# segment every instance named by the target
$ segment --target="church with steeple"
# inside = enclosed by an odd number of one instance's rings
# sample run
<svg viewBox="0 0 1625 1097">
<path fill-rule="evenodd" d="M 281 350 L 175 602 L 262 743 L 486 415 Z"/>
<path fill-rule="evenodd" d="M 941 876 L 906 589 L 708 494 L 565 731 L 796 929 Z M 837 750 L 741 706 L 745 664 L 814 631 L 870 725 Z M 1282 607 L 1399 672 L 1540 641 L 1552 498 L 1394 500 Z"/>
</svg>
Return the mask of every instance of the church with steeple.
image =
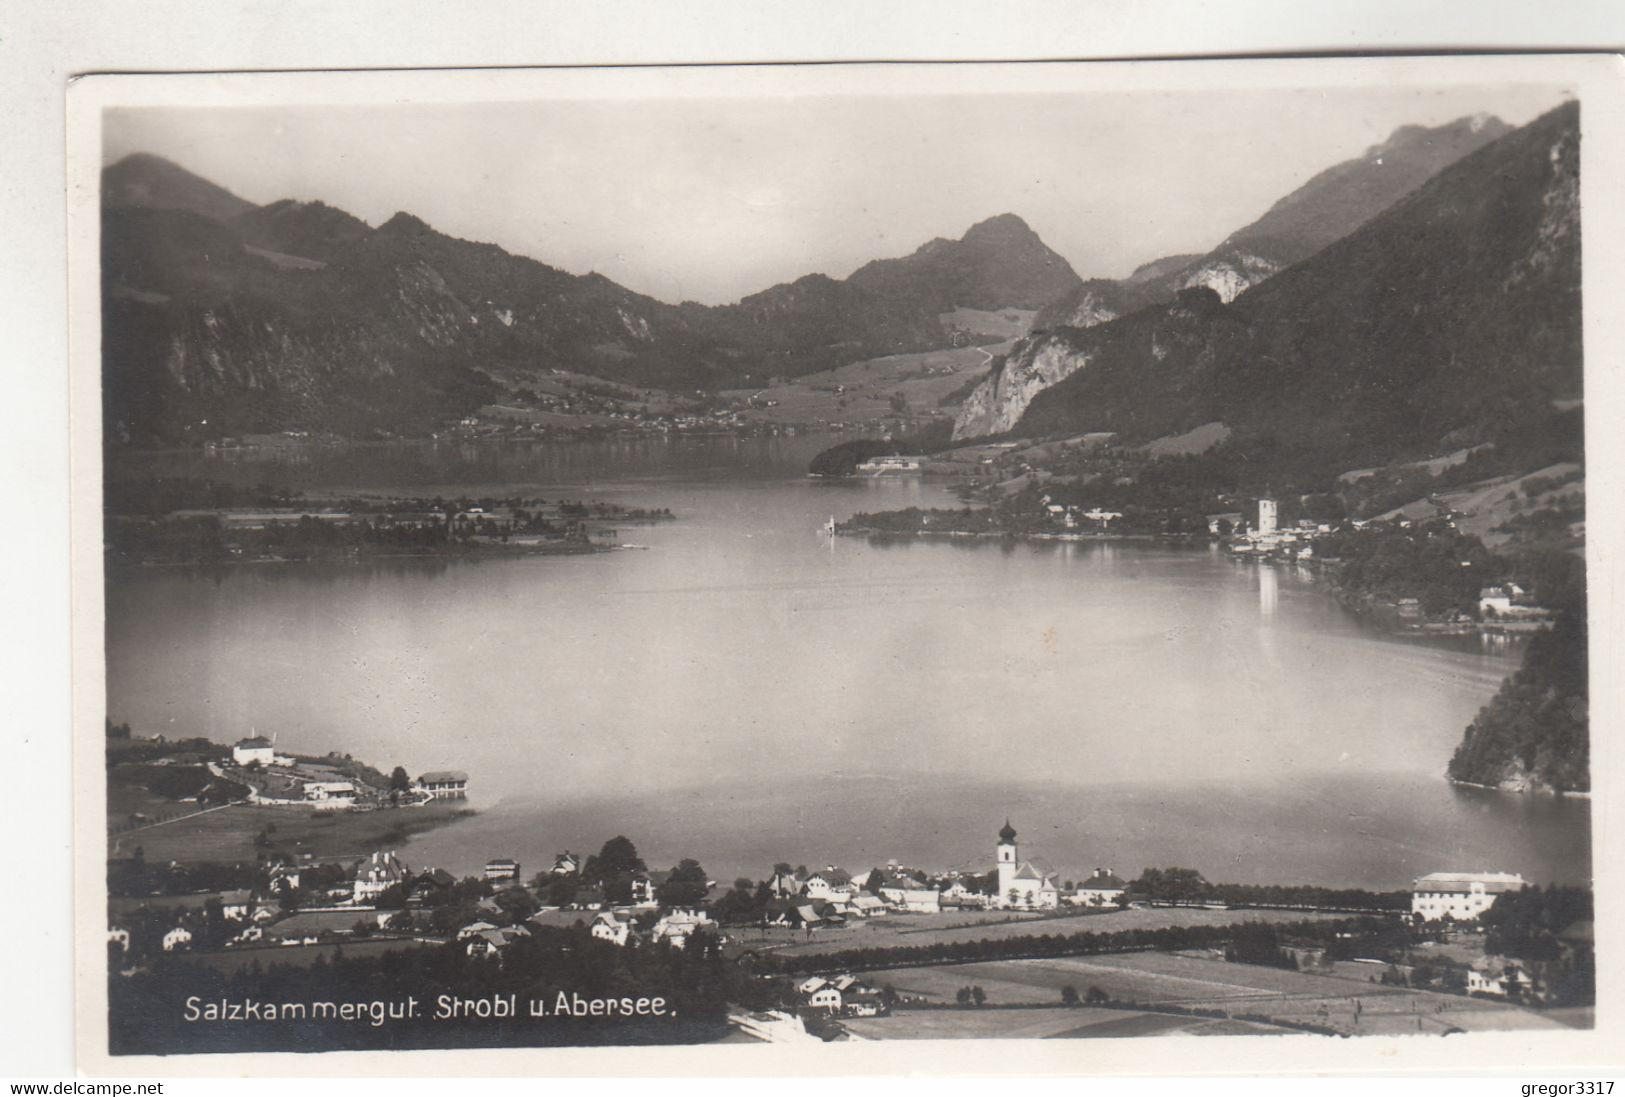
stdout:
<svg viewBox="0 0 1625 1097">
<path fill-rule="evenodd" d="M 1022 861 L 1018 854 L 1017 833 L 1008 818 L 999 832 L 996 848 L 997 893 L 993 898 L 993 906 L 1005 909 L 1054 909 L 1059 906 L 1060 894 L 1053 871 L 1030 860 Z"/>
</svg>

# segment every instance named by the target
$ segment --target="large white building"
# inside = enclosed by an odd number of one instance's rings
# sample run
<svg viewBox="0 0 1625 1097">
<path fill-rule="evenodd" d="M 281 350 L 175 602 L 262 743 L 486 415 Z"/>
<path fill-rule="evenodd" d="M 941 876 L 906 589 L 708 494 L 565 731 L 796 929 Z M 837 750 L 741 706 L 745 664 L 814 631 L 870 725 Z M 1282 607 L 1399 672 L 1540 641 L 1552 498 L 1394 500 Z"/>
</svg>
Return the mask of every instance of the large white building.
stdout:
<svg viewBox="0 0 1625 1097">
<path fill-rule="evenodd" d="M 999 839 L 996 849 L 996 863 L 998 882 L 994 905 L 1003 908 L 1032 909 L 1054 909 L 1058 907 L 1060 897 L 1054 874 L 1028 861 L 1018 860 L 1017 834 L 1008 819 L 998 834 Z"/>
<path fill-rule="evenodd" d="M 417 779 L 415 787 L 435 798 L 465 798 L 468 782 L 468 774 L 461 771 L 434 771 L 420 775 Z"/>
<path fill-rule="evenodd" d="M 1256 532 L 1260 535 L 1265 536 L 1278 532 L 1278 501 L 1267 497 L 1258 499 L 1258 524 Z"/>
<path fill-rule="evenodd" d="M 272 741 L 261 736 L 254 736 L 239 740 L 232 747 L 233 760 L 236 765 L 243 766 L 256 762 L 263 766 L 271 766 L 275 759 L 274 746 Z"/>
<path fill-rule="evenodd" d="M 1498 895 L 1519 890 L 1528 884 L 1520 875 L 1505 873 L 1477 873 L 1439 872 L 1419 877 L 1413 884 L 1413 914 L 1429 921 L 1443 920 L 1447 916 L 1456 921 L 1474 920 L 1491 906 Z"/>
<path fill-rule="evenodd" d="M 407 868 L 392 851 L 376 851 L 367 859 L 360 862 L 354 878 L 352 894 L 354 903 L 369 902 L 377 898 L 394 885 L 406 883 L 409 875 Z"/>
</svg>

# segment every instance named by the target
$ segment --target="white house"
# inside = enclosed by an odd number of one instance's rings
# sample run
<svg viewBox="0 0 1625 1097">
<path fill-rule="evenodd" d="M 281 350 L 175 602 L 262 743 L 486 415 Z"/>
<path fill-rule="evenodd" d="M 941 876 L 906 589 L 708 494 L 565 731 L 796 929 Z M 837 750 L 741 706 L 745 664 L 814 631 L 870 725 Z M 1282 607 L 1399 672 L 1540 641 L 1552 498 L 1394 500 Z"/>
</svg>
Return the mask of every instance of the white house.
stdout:
<svg viewBox="0 0 1625 1097">
<path fill-rule="evenodd" d="M 1090 877 L 1078 885 L 1069 901 L 1075 905 L 1095 908 L 1115 905 L 1126 890 L 1126 883 L 1108 869 L 1097 868 Z"/>
<path fill-rule="evenodd" d="M 1486 956 L 1468 970 L 1466 988 L 1469 994 L 1477 993 L 1505 997 L 1521 997 L 1534 988 L 1534 982 L 1518 962 L 1502 958 Z"/>
<path fill-rule="evenodd" d="M 233 745 L 232 754 L 234 763 L 239 766 L 245 766 L 256 762 L 262 766 L 273 765 L 275 758 L 274 746 L 270 740 L 259 735 L 239 740 Z"/>
<path fill-rule="evenodd" d="M 591 924 L 590 933 L 594 938 L 608 941 L 619 946 L 625 946 L 630 938 L 631 923 L 629 917 L 622 912 L 605 911 L 598 914 Z"/>
<path fill-rule="evenodd" d="M 1059 905 L 1060 896 L 1053 872 L 1030 861 L 1018 861 L 1016 839 L 1017 833 L 1007 820 L 998 835 L 999 840 L 996 846 L 996 862 L 998 883 L 993 905 L 1003 908 L 1030 909 L 1056 909 Z"/>
<path fill-rule="evenodd" d="M 162 949 L 167 952 L 176 951 L 183 951 L 189 949 L 193 936 L 189 930 L 181 926 L 177 926 L 168 931 L 162 939 Z"/>
<path fill-rule="evenodd" d="M 844 898 L 854 893 L 857 889 L 848 873 L 834 866 L 828 866 L 824 869 L 811 873 L 802 884 L 801 894 L 807 898 L 825 900 Z"/>
<path fill-rule="evenodd" d="M 353 901 L 357 903 L 371 902 L 395 884 L 403 884 L 407 881 L 409 874 L 405 866 L 392 851 L 375 851 L 370 857 L 359 864 L 354 879 L 352 893 Z"/>
<path fill-rule="evenodd" d="M 251 889 L 235 889 L 221 893 L 222 914 L 227 920 L 246 921 L 252 912 L 254 904 Z"/>
<path fill-rule="evenodd" d="M 580 858 L 567 850 L 557 855 L 550 871 L 554 875 L 565 876 L 574 875 L 580 870 Z"/>
<path fill-rule="evenodd" d="M 1519 874 L 1441 872 L 1419 877 L 1413 884 L 1413 914 L 1429 921 L 1442 920 L 1447 916 L 1456 921 L 1474 920 L 1491 906 L 1498 895 L 1519 890 L 1528 885 Z"/>
<path fill-rule="evenodd" d="M 417 788 L 435 798 L 465 798 L 469 775 L 461 771 L 449 770 L 447 771 L 431 771 L 418 776 L 416 783 Z"/>
<path fill-rule="evenodd" d="M 519 939 L 531 936 L 530 932 L 522 926 L 491 927 L 467 938 L 466 952 L 473 957 L 494 958 Z"/>
<path fill-rule="evenodd" d="M 836 1011 L 841 1008 L 843 997 L 842 992 L 835 982 L 816 976 L 805 980 L 797 986 L 797 991 L 808 1006 Z"/>
<path fill-rule="evenodd" d="M 861 894 L 851 899 L 851 905 L 854 913 L 861 917 L 872 917 L 883 916 L 887 912 L 885 902 L 880 896 Z"/>
<path fill-rule="evenodd" d="M 278 863 L 269 867 L 267 891 L 272 895 L 277 895 L 284 891 L 297 891 L 300 885 L 301 872 L 297 866 L 284 863 Z"/>
<path fill-rule="evenodd" d="M 704 911 L 682 910 L 672 910 L 658 920 L 650 932 L 651 940 L 656 941 L 667 940 L 672 947 L 681 949 L 686 946 L 687 939 L 696 931 L 711 924 L 710 918 Z"/>
<path fill-rule="evenodd" d="M 880 888 L 880 896 L 893 908 L 913 913 L 936 914 L 941 912 L 940 894 L 936 889 L 928 887 L 911 887 L 887 883 Z"/>
<path fill-rule="evenodd" d="M 320 809 L 341 809 L 353 806 L 357 793 L 354 783 L 347 781 L 331 781 L 327 782 L 307 782 L 304 786 L 305 799 L 313 803 Z"/>
</svg>

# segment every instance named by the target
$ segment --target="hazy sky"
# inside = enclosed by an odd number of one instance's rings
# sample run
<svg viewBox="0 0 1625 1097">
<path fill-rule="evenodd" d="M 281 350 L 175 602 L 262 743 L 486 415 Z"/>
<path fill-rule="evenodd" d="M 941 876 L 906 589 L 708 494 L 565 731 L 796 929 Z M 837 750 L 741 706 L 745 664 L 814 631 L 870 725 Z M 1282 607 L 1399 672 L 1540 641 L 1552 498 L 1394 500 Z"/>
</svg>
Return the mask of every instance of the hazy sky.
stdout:
<svg viewBox="0 0 1625 1097">
<path fill-rule="evenodd" d="M 1002 212 L 1018 213 L 1083 276 L 1123 276 L 1141 263 L 1167 254 L 1207 250 L 1320 170 L 1361 153 L 1405 123 L 1434 125 L 1483 110 L 1520 125 L 1564 99 L 1563 91 L 1544 86 L 1278 92 L 1256 90 L 1115 94 L 894 97 L 779 97 L 650 101 L 118 110 L 106 116 L 105 151 L 109 163 L 135 150 L 160 154 L 252 201 L 319 198 L 377 225 L 402 209 L 451 235 L 494 243 L 575 273 L 595 271 L 656 298 L 721 303 L 815 271 L 841 278 L 869 259 L 907 254 L 932 237 L 959 237 L 972 223 Z"/>
</svg>

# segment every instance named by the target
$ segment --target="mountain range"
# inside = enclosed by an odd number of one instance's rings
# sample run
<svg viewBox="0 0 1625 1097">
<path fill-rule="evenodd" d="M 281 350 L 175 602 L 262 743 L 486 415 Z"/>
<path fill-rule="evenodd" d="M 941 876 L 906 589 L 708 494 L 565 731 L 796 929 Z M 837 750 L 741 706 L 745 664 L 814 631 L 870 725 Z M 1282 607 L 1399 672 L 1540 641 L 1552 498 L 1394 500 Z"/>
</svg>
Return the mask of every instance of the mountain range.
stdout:
<svg viewBox="0 0 1625 1097">
<path fill-rule="evenodd" d="M 566 369 L 639 385 L 679 390 L 720 388 L 796 376 L 855 360 L 942 347 L 955 338 L 994 342 L 1003 335 L 950 330 L 945 315 L 956 310 L 1036 309 L 1077 286 L 1081 279 L 1020 218 L 1007 214 L 976 224 L 959 240 L 934 239 L 906 257 L 873 261 L 843 280 L 814 274 L 719 307 L 662 303 L 596 274 L 574 275 L 498 247 L 445 236 L 406 212 L 377 227 L 323 203 L 286 201 L 256 206 L 162 158 L 136 154 L 104 169 L 102 210 L 104 412 L 110 438 L 169 443 L 296 427 L 353 436 L 424 432 L 501 394 L 494 377 Z"/>
<path fill-rule="evenodd" d="M 1362 451 L 1437 440 L 1493 418 L 1520 419 L 1519 400 L 1579 393 L 1577 176 L 1577 107 L 1568 105 L 1517 131 L 1483 115 L 1432 128 L 1405 126 L 1361 156 L 1323 171 L 1209 252 L 1159 258 L 1122 280 L 1083 279 L 1016 215 L 999 215 L 898 258 L 875 260 L 841 280 L 816 273 L 721 306 L 662 303 L 596 274 L 576 275 L 489 244 L 456 239 L 402 211 L 377 227 L 321 202 L 254 203 L 155 155 L 133 154 L 103 171 L 104 420 L 109 438 L 147 444 L 189 443 L 223 435 L 298 428 L 356 437 L 418 434 L 510 394 L 515 381 L 560 369 L 673 392 L 763 385 L 859 360 L 1009 337 L 1008 318 L 975 331 L 976 311 L 1036 310 L 1034 328 L 963 402 L 954 436 L 1105 430 L 1146 438 L 1216 421 L 1238 431 Z"/>
<path fill-rule="evenodd" d="M 1174 299 L 1089 328 L 1062 327 L 1035 334 L 1016 347 L 984 388 L 1011 392 L 1021 376 L 1040 373 L 1056 379 L 1016 411 L 967 402 L 966 415 L 1013 415 L 1013 428 L 1026 436 L 1113 430 L 1125 441 L 1148 440 L 1217 421 L 1234 431 L 1233 444 L 1345 468 L 1529 433 L 1554 416 L 1568 415 L 1567 428 L 1576 439 L 1583 381 L 1580 312 L 1579 107 L 1570 102 L 1462 157 L 1340 240 L 1232 299 L 1205 285 L 1180 290 Z"/>
<path fill-rule="evenodd" d="M 1474 115 L 1436 127 L 1405 126 L 1359 156 L 1322 171 L 1276 203 L 1260 218 L 1235 232 L 1206 254 L 1172 256 L 1145 264 L 1124 280 L 1090 279 L 1040 310 L 1033 329 L 1094 326 L 1152 305 L 1168 305 L 1182 290 L 1205 286 L 1216 291 L 1224 303 L 1354 231 L 1447 166 L 1509 132 L 1510 126 L 1492 116 Z M 1001 391 L 992 385 L 969 400 L 956 426 L 955 437 L 971 437 L 1011 430 L 1035 393 L 1061 380 L 1053 361 L 1045 359 L 1029 375 L 1005 374 Z"/>
<path fill-rule="evenodd" d="M 1465 117 L 1437 127 L 1404 126 L 1360 156 L 1326 169 L 1274 204 L 1262 217 L 1232 234 L 1206 254 L 1172 256 L 1145 264 L 1121 282 L 1096 279 L 1050 304 L 1035 321 L 1035 327 L 1084 326 L 1099 322 L 1103 304 L 1116 316 L 1152 303 L 1166 303 L 1180 290 L 1197 286 L 1211 287 L 1226 301 L 1350 233 L 1451 163 L 1511 131 L 1501 119 L 1482 114 Z"/>
</svg>

